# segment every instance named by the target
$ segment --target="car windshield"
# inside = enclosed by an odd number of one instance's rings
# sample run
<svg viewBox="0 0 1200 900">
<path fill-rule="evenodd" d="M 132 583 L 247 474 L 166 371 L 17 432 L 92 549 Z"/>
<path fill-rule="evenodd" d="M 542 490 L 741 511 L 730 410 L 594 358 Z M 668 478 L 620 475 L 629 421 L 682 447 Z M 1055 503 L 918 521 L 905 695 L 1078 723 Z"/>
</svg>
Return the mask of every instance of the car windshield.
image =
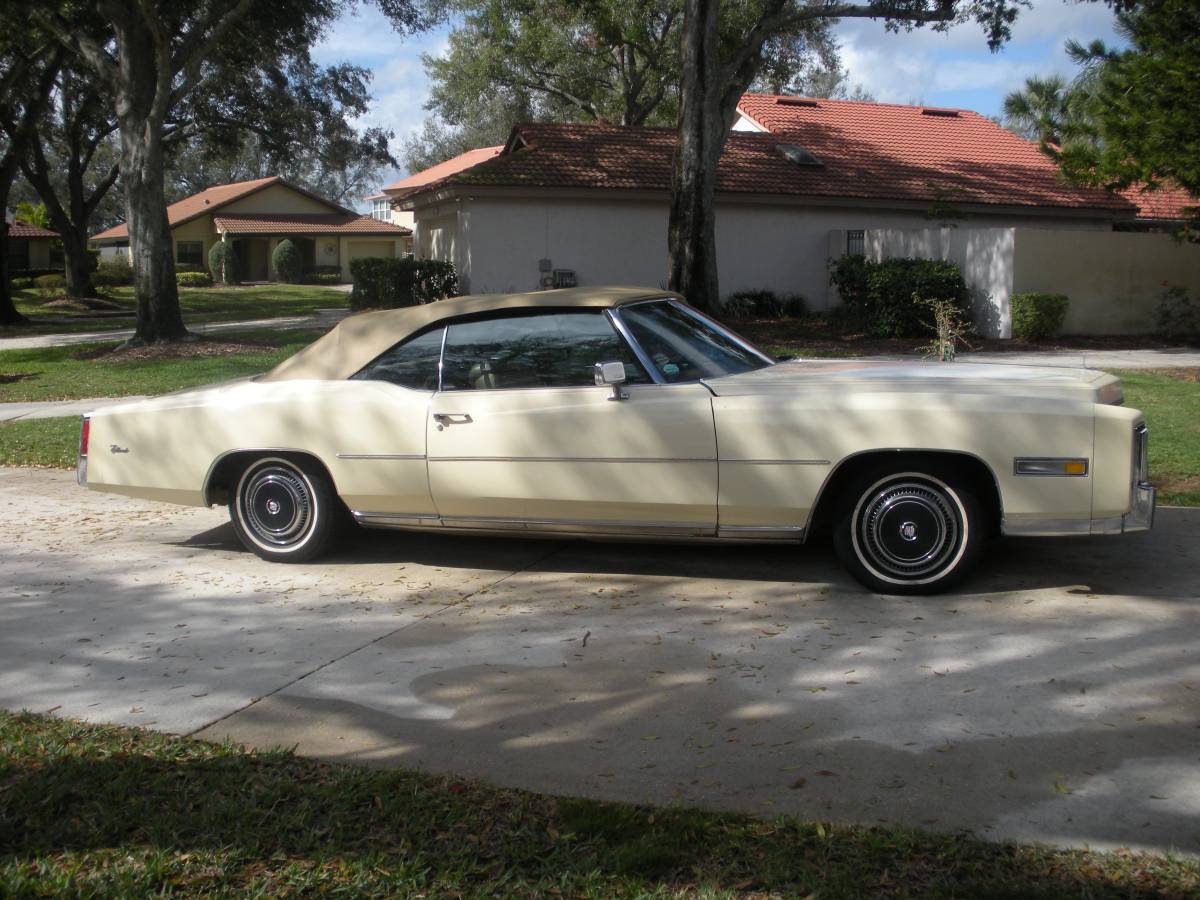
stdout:
<svg viewBox="0 0 1200 900">
<path fill-rule="evenodd" d="M 680 303 L 666 300 L 623 306 L 617 314 L 664 381 L 669 383 L 690 381 L 745 372 L 771 365 L 769 358 L 723 329 Z"/>
</svg>

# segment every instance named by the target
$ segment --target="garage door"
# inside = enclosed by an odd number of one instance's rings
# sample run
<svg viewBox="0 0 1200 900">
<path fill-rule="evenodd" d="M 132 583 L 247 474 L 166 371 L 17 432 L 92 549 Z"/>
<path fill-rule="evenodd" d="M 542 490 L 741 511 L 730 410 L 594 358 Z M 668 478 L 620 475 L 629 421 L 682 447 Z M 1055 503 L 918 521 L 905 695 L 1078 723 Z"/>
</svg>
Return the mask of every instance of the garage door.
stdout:
<svg viewBox="0 0 1200 900">
<path fill-rule="evenodd" d="M 348 243 L 348 255 L 350 260 L 367 257 L 379 257 L 390 258 L 394 256 L 394 243 L 390 241 L 355 241 Z"/>
</svg>

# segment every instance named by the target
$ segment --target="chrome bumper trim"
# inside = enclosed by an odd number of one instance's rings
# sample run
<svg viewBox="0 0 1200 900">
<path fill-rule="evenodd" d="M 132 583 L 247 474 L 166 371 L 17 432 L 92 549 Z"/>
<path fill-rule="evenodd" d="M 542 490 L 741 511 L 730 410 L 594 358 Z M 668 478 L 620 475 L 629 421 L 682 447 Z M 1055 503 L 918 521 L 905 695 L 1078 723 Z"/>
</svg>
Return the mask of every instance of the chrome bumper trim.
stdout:
<svg viewBox="0 0 1200 900">
<path fill-rule="evenodd" d="M 1019 520 L 1002 519 L 1001 532 L 1007 536 L 1040 537 L 1092 535 L 1109 535 L 1150 531 L 1153 524 L 1156 499 L 1155 488 L 1147 484 L 1140 484 L 1135 487 L 1131 511 L 1123 516 L 1092 519 L 1059 519 L 1043 518 Z"/>
<path fill-rule="evenodd" d="M 1149 484 L 1139 483 L 1135 489 L 1130 513 L 1122 517 L 1123 532 L 1148 532 L 1153 526 L 1156 503 L 1156 489 Z"/>
</svg>

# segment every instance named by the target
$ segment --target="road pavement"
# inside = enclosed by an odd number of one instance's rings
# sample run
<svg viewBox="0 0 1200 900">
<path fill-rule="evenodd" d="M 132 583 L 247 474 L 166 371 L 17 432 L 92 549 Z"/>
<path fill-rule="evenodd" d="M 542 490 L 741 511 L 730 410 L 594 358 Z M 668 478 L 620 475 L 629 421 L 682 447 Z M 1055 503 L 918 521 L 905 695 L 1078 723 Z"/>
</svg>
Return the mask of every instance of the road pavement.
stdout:
<svg viewBox="0 0 1200 900">
<path fill-rule="evenodd" d="M 0 705 L 266 746 L 285 745 L 331 760 L 449 772 L 552 793 L 865 823 L 891 822 L 1072 846 L 1200 849 L 1200 509 L 1162 509 L 1153 533 L 1110 538 L 1000 541 L 965 591 L 936 598 L 898 598 L 869 594 L 842 573 L 826 544 L 799 547 L 641 545 L 451 537 L 361 531 L 327 561 L 300 566 L 269 565 L 241 549 L 222 511 L 159 505 L 79 490 L 68 472 L 0 468 Z"/>
</svg>

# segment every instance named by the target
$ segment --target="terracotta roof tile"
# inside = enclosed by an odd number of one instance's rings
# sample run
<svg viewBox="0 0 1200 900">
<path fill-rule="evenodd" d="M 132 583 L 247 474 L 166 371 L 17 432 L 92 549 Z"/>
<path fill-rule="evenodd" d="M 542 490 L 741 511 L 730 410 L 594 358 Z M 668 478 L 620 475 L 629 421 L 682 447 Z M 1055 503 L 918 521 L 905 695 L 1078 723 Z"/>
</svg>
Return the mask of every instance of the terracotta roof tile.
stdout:
<svg viewBox="0 0 1200 900">
<path fill-rule="evenodd" d="M 439 181 L 498 155 L 503 149 L 502 145 L 473 149 L 436 165 L 411 175 L 383 188 L 386 195 L 393 196 L 404 193 L 431 183 Z"/>
<path fill-rule="evenodd" d="M 282 184 L 343 214 L 351 214 L 350 210 L 290 183 L 278 176 L 214 186 L 169 205 L 167 211 L 169 224 L 172 228 L 205 214 L 214 212 L 223 206 L 275 184 Z M 121 224 L 93 236 L 92 240 L 100 241 L 118 239 L 129 239 L 126 224 Z"/>
<path fill-rule="evenodd" d="M 59 234 L 57 232 L 24 222 L 20 220 L 15 220 L 9 227 L 8 232 L 8 236 L 14 238 L 58 238 Z"/>
<path fill-rule="evenodd" d="M 1162 186 L 1152 191 L 1136 185 L 1120 191 L 1121 196 L 1135 204 L 1138 209 L 1137 218 L 1165 221 L 1181 221 L 1195 216 L 1200 208 L 1200 200 L 1191 196 L 1182 188 L 1170 186 Z"/>
<path fill-rule="evenodd" d="M 1073 187 L 1062 180 L 1053 164 L 1032 143 L 1024 141 L 977 113 L 944 109 L 941 115 L 924 113 L 921 107 L 820 100 L 813 106 L 780 105 L 776 96 L 747 94 L 741 107 L 764 126 L 779 129 L 777 133 L 734 132 L 730 135 L 717 174 L 717 191 L 824 198 L 909 201 L 1135 212 L 1130 201 L 1099 189 Z M 499 156 L 422 187 L 421 192 L 447 184 L 542 187 L 670 190 L 674 129 L 570 124 L 518 125 L 506 150 Z M 800 165 L 785 158 L 779 146 L 797 144 L 817 159 L 820 165 Z"/>
<path fill-rule="evenodd" d="M 214 224 L 219 232 L 234 234 L 374 234 L 397 236 L 412 234 L 410 229 L 355 213 L 338 214 L 223 214 L 214 214 Z"/>
</svg>

